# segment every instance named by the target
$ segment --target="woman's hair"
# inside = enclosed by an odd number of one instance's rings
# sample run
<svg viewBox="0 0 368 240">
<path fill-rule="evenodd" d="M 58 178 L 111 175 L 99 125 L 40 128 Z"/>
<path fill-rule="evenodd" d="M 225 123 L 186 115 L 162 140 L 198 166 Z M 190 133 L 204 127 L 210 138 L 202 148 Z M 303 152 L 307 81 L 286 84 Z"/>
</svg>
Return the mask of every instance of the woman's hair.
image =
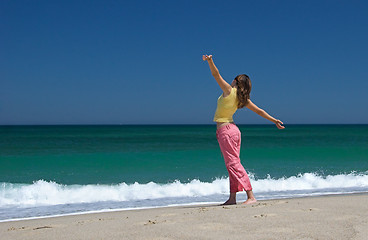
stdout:
<svg viewBox="0 0 368 240">
<path fill-rule="evenodd" d="M 237 76 L 236 76 L 234 80 L 236 81 L 237 90 L 238 108 L 239 109 L 244 107 L 248 104 L 248 100 L 250 99 L 251 86 L 252 87 L 250 78 L 246 74 L 242 74 Z"/>
</svg>

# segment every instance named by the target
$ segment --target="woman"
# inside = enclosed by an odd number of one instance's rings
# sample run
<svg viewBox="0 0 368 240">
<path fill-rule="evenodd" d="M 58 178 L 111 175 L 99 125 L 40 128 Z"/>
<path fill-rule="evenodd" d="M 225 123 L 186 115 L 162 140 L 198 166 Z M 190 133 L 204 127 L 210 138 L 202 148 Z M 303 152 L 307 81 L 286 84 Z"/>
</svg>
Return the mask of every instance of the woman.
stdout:
<svg viewBox="0 0 368 240">
<path fill-rule="evenodd" d="M 203 60 L 208 62 L 212 75 L 216 80 L 223 92 L 223 93 L 218 99 L 214 120 L 217 124 L 216 136 L 229 174 L 230 188 L 230 195 L 228 200 L 223 204 L 225 205 L 236 204 L 236 193 L 245 190 L 248 198 L 243 204 L 252 204 L 257 201 L 253 193 L 251 184 L 248 176 L 240 161 L 239 155 L 240 157 L 241 133 L 233 121 L 233 115 L 236 111 L 238 109 L 246 107 L 268 120 L 272 121 L 280 129 L 284 128 L 281 121 L 272 117 L 266 112 L 258 107 L 250 100 L 251 84 L 250 78 L 246 74 L 238 75 L 232 82 L 230 86 L 221 76 L 212 59 L 212 55 L 203 55 Z"/>
</svg>

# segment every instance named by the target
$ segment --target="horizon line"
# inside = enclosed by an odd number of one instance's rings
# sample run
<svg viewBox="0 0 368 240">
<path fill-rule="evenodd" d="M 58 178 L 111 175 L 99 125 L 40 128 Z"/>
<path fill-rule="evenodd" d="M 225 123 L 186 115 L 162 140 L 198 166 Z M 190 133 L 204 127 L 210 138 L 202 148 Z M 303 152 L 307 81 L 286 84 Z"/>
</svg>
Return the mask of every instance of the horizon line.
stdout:
<svg viewBox="0 0 368 240">
<path fill-rule="evenodd" d="M 171 126 L 181 126 L 179 125 L 186 126 L 196 126 L 194 125 L 210 126 L 217 125 L 214 123 L 210 124 L 204 123 L 152 123 L 148 124 L 144 123 L 140 124 L 139 123 L 131 124 L 97 124 L 99 123 L 93 124 L 71 124 L 65 123 L 67 124 L 0 124 L 0 127 L 15 126 Z M 290 125 L 368 125 L 368 123 L 292 123 L 288 124 L 284 124 L 285 126 Z M 239 124 L 235 124 L 238 125 L 275 125 L 272 123 L 241 123 Z"/>
</svg>

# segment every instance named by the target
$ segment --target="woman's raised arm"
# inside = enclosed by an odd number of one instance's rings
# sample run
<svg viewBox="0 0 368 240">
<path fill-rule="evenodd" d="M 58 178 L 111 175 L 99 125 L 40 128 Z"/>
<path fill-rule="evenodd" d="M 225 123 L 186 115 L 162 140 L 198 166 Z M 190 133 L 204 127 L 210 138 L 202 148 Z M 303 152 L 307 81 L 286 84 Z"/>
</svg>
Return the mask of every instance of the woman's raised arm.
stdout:
<svg viewBox="0 0 368 240">
<path fill-rule="evenodd" d="M 211 72 L 213 76 L 216 80 L 221 89 L 222 89 L 224 98 L 225 97 L 228 96 L 231 92 L 232 88 L 230 84 L 225 81 L 221 76 L 218 70 L 213 61 L 212 56 L 213 55 L 203 55 L 202 59 L 204 60 L 202 61 L 207 61 L 209 65 Z"/>
</svg>

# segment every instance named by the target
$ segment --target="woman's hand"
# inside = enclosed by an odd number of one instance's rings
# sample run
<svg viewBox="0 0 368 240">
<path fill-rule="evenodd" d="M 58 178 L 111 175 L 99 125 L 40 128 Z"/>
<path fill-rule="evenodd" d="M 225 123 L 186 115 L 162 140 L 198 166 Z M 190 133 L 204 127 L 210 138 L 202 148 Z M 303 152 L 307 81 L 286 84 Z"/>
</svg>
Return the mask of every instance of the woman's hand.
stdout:
<svg viewBox="0 0 368 240">
<path fill-rule="evenodd" d="M 202 57 L 203 61 L 209 60 L 212 59 L 212 55 L 203 55 Z"/>
<path fill-rule="evenodd" d="M 282 126 L 283 122 L 279 120 L 278 121 L 277 119 L 275 123 L 278 129 L 283 129 L 286 127 Z"/>
</svg>

